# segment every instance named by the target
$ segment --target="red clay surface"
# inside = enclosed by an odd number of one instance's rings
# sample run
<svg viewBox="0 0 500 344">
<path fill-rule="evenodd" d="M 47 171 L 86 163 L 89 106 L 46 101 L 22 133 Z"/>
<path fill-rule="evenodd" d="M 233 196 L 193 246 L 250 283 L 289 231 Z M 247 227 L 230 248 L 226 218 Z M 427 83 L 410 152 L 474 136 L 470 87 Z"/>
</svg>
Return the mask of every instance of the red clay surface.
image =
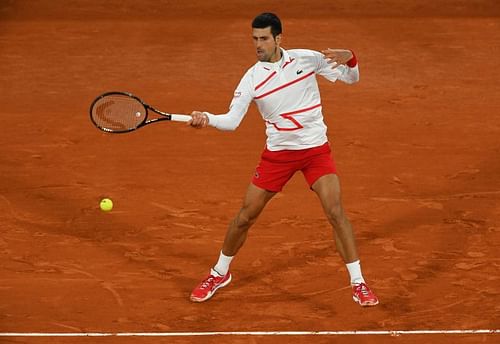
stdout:
<svg viewBox="0 0 500 344">
<path fill-rule="evenodd" d="M 2 1 L 0 5 L 0 96 L 2 128 L 0 138 L 0 332 L 124 332 L 481 329 L 500 329 L 500 91 L 499 87 L 500 5 L 495 1 L 292 1 L 282 2 L 247 1 L 85 1 Z M 324 111 L 342 182 L 345 206 L 355 227 L 365 275 L 382 300 L 379 307 L 364 310 L 351 301 L 345 267 L 335 251 L 330 228 L 315 197 L 299 173 L 270 204 L 252 230 L 248 242 L 233 263 L 234 281 L 206 304 L 189 303 L 189 293 L 216 260 L 228 222 L 237 211 L 264 144 L 264 125 L 254 105 L 237 132 L 226 133 L 211 129 L 197 131 L 178 123 L 155 124 L 130 134 L 108 135 L 92 127 L 87 110 L 94 97 L 108 90 L 133 92 L 160 109 L 183 114 L 196 109 L 224 113 L 241 76 L 255 61 L 250 34 L 250 20 L 261 11 L 276 11 L 284 22 L 284 47 L 320 50 L 329 47 L 353 48 L 360 61 L 361 81 L 355 85 L 321 83 Z M 1 343 L 286 343 L 460 343 L 499 342 L 500 335 L 434 336 L 401 336 L 313 337 L 97 338 L 0 338 Z M 113 198 L 116 208 L 109 214 L 97 208 L 102 196 Z"/>
</svg>

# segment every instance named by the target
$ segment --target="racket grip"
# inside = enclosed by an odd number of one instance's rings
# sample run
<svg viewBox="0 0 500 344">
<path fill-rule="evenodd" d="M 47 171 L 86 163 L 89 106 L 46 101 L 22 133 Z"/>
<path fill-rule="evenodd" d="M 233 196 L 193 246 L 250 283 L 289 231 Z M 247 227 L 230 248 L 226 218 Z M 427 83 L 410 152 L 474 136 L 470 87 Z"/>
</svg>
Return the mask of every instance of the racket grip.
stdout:
<svg viewBox="0 0 500 344">
<path fill-rule="evenodd" d="M 186 122 L 190 121 L 192 118 L 191 116 L 187 115 L 176 114 L 172 114 L 171 116 L 171 120 L 173 121 Z"/>
</svg>

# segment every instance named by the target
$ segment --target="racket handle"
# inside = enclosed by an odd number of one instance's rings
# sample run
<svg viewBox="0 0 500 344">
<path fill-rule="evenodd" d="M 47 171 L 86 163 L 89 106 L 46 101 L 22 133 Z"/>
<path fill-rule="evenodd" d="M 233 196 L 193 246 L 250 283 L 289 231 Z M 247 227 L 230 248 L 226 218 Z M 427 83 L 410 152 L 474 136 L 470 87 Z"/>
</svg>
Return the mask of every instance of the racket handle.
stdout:
<svg viewBox="0 0 500 344">
<path fill-rule="evenodd" d="M 186 122 L 190 121 L 192 118 L 191 116 L 187 115 L 176 114 L 172 114 L 171 116 L 171 120 L 173 121 Z"/>
</svg>

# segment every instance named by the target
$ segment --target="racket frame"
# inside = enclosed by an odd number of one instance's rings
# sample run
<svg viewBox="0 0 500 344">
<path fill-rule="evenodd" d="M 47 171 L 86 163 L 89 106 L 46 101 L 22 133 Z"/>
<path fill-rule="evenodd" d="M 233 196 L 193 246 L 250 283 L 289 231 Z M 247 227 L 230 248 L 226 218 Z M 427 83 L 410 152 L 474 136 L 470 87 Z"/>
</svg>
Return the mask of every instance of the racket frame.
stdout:
<svg viewBox="0 0 500 344">
<path fill-rule="evenodd" d="M 168 113 L 158 110 L 150 105 L 146 103 L 141 99 L 133 94 L 128 92 L 118 91 L 110 91 L 102 94 L 97 97 L 91 104 L 89 112 L 92 123 L 99 129 L 105 132 L 110 133 L 119 134 L 124 133 L 128 133 L 146 125 L 160 121 L 169 121 L 174 119 L 178 121 L 186 122 L 191 117 L 186 115 L 172 114 Z M 127 96 L 137 101 L 144 107 L 145 113 L 144 120 L 135 127 L 127 130 L 123 130 L 117 131 L 102 127 L 96 123 L 92 115 L 92 111 L 96 103 L 100 100 L 111 95 L 120 95 Z M 162 116 L 156 118 L 148 119 L 149 114 L 148 109 Z"/>
</svg>

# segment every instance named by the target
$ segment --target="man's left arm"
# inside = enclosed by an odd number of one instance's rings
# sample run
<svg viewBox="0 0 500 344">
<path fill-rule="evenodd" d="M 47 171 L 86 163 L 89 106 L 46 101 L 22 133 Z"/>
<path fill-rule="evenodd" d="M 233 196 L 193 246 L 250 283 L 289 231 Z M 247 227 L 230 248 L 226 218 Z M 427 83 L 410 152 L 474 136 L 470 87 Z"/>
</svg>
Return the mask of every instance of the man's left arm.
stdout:
<svg viewBox="0 0 500 344">
<path fill-rule="evenodd" d="M 359 72 L 358 63 L 355 55 L 351 50 L 341 49 L 333 49 L 329 48 L 322 51 L 323 55 L 323 60 L 320 64 L 320 74 L 332 81 L 334 81 L 338 79 L 344 82 L 351 84 L 359 81 Z"/>
</svg>

